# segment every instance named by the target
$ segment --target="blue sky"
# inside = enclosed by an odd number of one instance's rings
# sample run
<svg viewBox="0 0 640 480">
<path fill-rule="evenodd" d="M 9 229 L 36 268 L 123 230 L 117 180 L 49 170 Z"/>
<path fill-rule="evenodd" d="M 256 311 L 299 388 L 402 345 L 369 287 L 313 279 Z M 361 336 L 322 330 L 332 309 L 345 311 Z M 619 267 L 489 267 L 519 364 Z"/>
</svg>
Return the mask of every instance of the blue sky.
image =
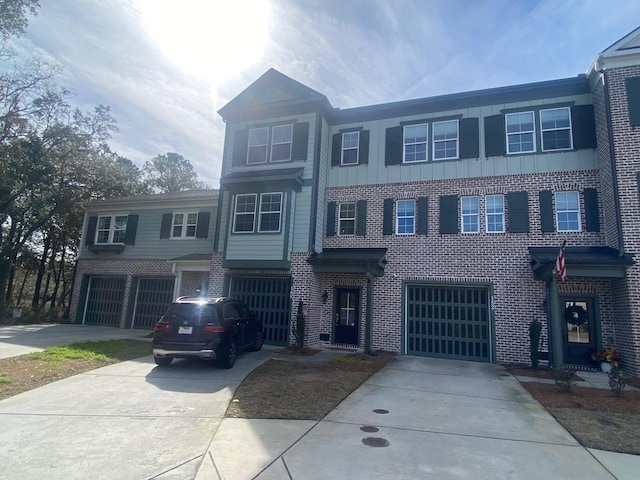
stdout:
<svg viewBox="0 0 640 480">
<path fill-rule="evenodd" d="M 574 76 L 586 72 L 597 54 L 640 25 L 640 0 L 485 0 L 144 0 L 42 0 L 38 17 L 32 18 L 27 33 L 13 45 L 23 56 L 34 54 L 58 63 L 64 70 L 58 81 L 75 93 L 74 102 L 83 109 L 100 104 L 109 105 L 120 129 L 110 143 L 113 150 L 140 165 L 157 155 L 175 151 L 191 161 L 202 180 L 218 188 L 225 126 L 216 111 L 271 67 L 326 95 L 334 107 L 345 108 Z"/>
</svg>

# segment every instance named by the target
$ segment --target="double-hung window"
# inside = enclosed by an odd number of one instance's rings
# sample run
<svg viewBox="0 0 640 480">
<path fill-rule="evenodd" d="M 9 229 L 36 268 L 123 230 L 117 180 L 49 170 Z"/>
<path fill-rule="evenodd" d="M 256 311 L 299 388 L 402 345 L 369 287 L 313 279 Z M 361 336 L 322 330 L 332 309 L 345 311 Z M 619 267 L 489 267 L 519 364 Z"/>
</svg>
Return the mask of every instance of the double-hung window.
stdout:
<svg viewBox="0 0 640 480">
<path fill-rule="evenodd" d="M 507 114 L 505 117 L 507 137 L 507 153 L 511 154 L 536 152 L 535 141 L 535 128 L 534 111 Z"/>
<path fill-rule="evenodd" d="M 236 196 L 233 231 L 235 233 L 252 233 L 254 230 L 256 211 L 257 194 L 240 194 Z"/>
<path fill-rule="evenodd" d="M 580 207 L 579 192 L 556 192 L 555 197 L 556 219 L 557 231 L 562 232 L 577 232 L 581 231 L 580 214 Z"/>
<path fill-rule="evenodd" d="M 260 198 L 259 227 L 258 232 L 279 232 L 280 230 L 282 207 L 282 193 L 278 192 L 279 193 L 261 193 Z"/>
<path fill-rule="evenodd" d="M 459 154 L 459 137 L 458 120 L 438 122 L 433 123 L 433 160 L 453 159 L 457 159 Z"/>
<path fill-rule="evenodd" d="M 354 132 L 347 132 L 342 134 L 342 146 L 341 165 L 353 165 L 358 164 L 359 156 L 359 145 L 360 131 Z"/>
<path fill-rule="evenodd" d="M 504 199 L 504 195 L 489 195 L 485 197 L 486 232 L 491 233 L 501 233 L 505 232 L 505 218 Z"/>
<path fill-rule="evenodd" d="M 274 126 L 272 129 L 272 136 L 271 159 L 272 162 L 287 161 L 291 159 L 293 131 L 293 124 L 288 125 Z"/>
<path fill-rule="evenodd" d="M 465 197 L 461 197 L 461 207 L 462 233 L 479 233 L 479 196 L 467 196 Z"/>
<path fill-rule="evenodd" d="M 269 138 L 269 127 L 262 127 L 264 128 L 250 129 L 249 134 L 247 160 L 247 164 L 255 164 L 266 163 L 267 157 Z"/>
<path fill-rule="evenodd" d="M 126 232 L 128 215 L 114 215 L 112 216 L 100 216 L 98 220 L 96 232 L 96 237 L 95 244 L 107 244 L 111 243 L 116 244 L 123 244 Z"/>
<path fill-rule="evenodd" d="M 339 235 L 355 235 L 356 202 L 348 202 L 346 203 L 341 203 L 339 206 L 339 227 L 338 231 Z"/>
<path fill-rule="evenodd" d="M 428 124 L 415 125 L 405 126 L 403 130 L 404 163 L 410 163 L 423 161 L 427 160 Z"/>
<path fill-rule="evenodd" d="M 416 205 L 415 200 L 398 200 L 396 203 L 396 233 L 399 235 L 411 235 L 415 234 L 415 219 Z"/>
<path fill-rule="evenodd" d="M 572 138 L 570 109 L 567 107 L 544 110 L 540 110 L 540 122 L 542 142 L 542 151 L 548 151 L 573 149 Z"/>
<path fill-rule="evenodd" d="M 197 212 L 191 212 L 187 213 L 174 213 L 173 218 L 171 238 L 195 238 L 196 236 L 197 222 L 198 216 Z"/>
</svg>

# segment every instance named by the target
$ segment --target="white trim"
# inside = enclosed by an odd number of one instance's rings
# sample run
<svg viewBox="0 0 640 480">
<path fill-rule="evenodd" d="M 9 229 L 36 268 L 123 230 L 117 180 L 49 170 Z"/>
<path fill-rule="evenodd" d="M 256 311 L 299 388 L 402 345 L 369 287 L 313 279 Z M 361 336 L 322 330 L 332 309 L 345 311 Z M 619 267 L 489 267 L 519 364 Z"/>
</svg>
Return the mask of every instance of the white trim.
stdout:
<svg viewBox="0 0 640 480">
<path fill-rule="evenodd" d="M 505 233 L 505 198 L 504 194 L 493 194 L 491 195 L 485 195 L 484 199 L 485 203 L 485 231 L 490 234 Z M 502 197 L 502 208 L 501 212 L 489 212 L 487 208 L 487 198 L 492 197 Z M 500 215 L 502 218 L 502 230 L 489 230 L 489 215 L 496 216 Z"/>
<path fill-rule="evenodd" d="M 562 191 L 554 193 L 554 207 L 556 232 L 582 232 L 581 216 L 580 195 L 578 191 Z M 562 230 L 559 227 L 558 213 L 575 213 L 577 216 L 578 229 Z M 559 194 L 563 195 L 570 194 L 574 194 L 577 198 L 577 210 L 564 210 L 560 211 L 558 208 L 558 201 L 557 197 Z"/>
<path fill-rule="evenodd" d="M 360 156 L 360 131 L 356 131 L 352 132 L 346 132 L 342 133 L 341 150 L 341 165 L 345 166 L 352 165 L 358 165 Z M 356 150 L 356 161 L 349 163 L 345 163 L 344 158 L 344 154 L 345 150 Z M 348 136 L 353 136 L 355 133 L 357 136 L 356 146 L 354 147 L 345 148 L 345 136 L 350 135 Z"/>
<path fill-rule="evenodd" d="M 257 196 L 256 192 L 251 194 L 236 194 L 234 200 L 233 220 L 232 225 L 232 233 L 244 234 L 253 233 L 256 227 L 257 201 Z M 252 227 L 251 231 L 236 231 L 236 220 L 238 215 L 250 215 L 251 213 L 253 216 L 253 220 Z M 252 213 L 247 212 L 243 212 L 238 214 L 237 210 L 238 206 L 238 197 L 254 197 L 254 209 Z"/>
<path fill-rule="evenodd" d="M 351 236 L 355 235 L 356 228 L 357 206 L 357 202 L 352 202 L 346 201 L 348 202 L 342 202 L 338 204 L 338 236 Z M 353 233 L 341 233 L 341 221 L 343 220 L 348 222 L 353 221 Z M 343 205 L 353 205 L 353 217 L 341 218 L 342 208 Z"/>
<path fill-rule="evenodd" d="M 400 236 L 415 235 L 416 231 L 416 213 L 417 207 L 415 199 L 399 199 L 395 201 L 396 213 L 395 234 Z M 409 216 L 400 216 L 399 211 L 398 204 L 401 202 L 410 202 L 413 206 L 413 215 Z M 412 231 L 399 233 L 399 222 L 401 218 L 404 219 L 409 218 L 413 218 Z"/>
<path fill-rule="evenodd" d="M 472 195 L 468 196 L 460 196 L 460 211 L 461 217 L 460 230 L 462 234 L 476 234 L 480 233 L 481 228 L 480 221 L 480 197 L 476 195 Z M 476 204 L 477 208 L 476 213 L 470 214 L 464 213 L 463 208 L 463 199 L 470 199 L 475 198 L 477 202 Z M 477 229 L 472 231 L 464 231 L 465 226 L 464 221 L 465 217 L 477 217 Z"/>
<path fill-rule="evenodd" d="M 284 125 L 276 125 L 271 128 L 271 139 L 270 156 L 269 161 L 273 163 L 277 163 L 281 162 L 290 161 L 292 156 L 293 136 L 293 124 L 286 124 Z M 274 130 L 279 128 L 283 128 L 286 127 L 290 127 L 290 137 L 289 141 L 279 142 L 274 141 Z M 273 154 L 273 150 L 274 146 L 284 145 L 289 144 L 289 154 L 287 158 L 279 159 L 274 161 Z"/>
<path fill-rule="evenodd" d="M 555 108 L 547 109 L 542 109 L 539 111 L 540 133 L 540 143 L 542 152 L 548 152 L 569 150 L 573 150 L 573 136 L 571 116 L 571 109 L 568 107 L 559 107 Z M 569 130 L 569 147 L 564 148 L 544 149 L 544 132 L 566 131 L 564 130 Z M 558 111 L 561 110 L 566 110 L 568 113 L 569 127 L 560 127 L 544 129 L 542 117 L 544 112 Z"/>
<path fill-rule="evenodd" d="M 459 159 L 460 141 L 459 120 L 455 119 L 456 120 L 451 120 L 436 122 L 432 123 L 432 157 L 433 161 L 450 160 Z M 456 127 L 456 135 L 454 139 L 445 137 L 444 139 L 436 140 L 436 126 L 439 125 L 449 124 L 450 123 L 455 123 Z M 436 158 L 436 144 L 446 143 L 451 141 L 455 141 L 456 146 L 455 151 L 455 156 L 447 156 L 439 158 Z M 445 150 L 446 153 L 446 147 Z"/>
<path fill-rule="evenodd" d="M 280 233 L 282 229 L 283 208 L 284 200 L 284 196 L 283 192 L 264 192 L 260 194 L 260 199 L 258 207 L 258 214 L 257 231 L 260 233 Z M 279 217 L 278 220 L 278 230 L 261 230 L 261 218 L 263 213 L 268 214 L 273 214 L 277 213 Z M 269 211 L 263 212 L 262 208 L 263 206 L 263 197 L 266 195 L 280 195 L 280 206 L 278 211 Z"/>
<path fill-rule="evenodd" d="M 402 146 L 403 164 L 406 163 L 411 164 L 423 162 L 427 162 L 429 159 L 429 123 L 422 123 L 420 124 L 407 125 L 403 126 L 403 141 Z M 408 128 L 421 127 L 426 127 L 426 135 L 424 141 L 407 143 L 406 140 L 406 133 Z M 406 147 L 409 145 L 422 145 L 423 143 L 425 146 L 425 158 L 418 160 L 406 160 Z"/>
<path fill-rule="evenodd" d="M 505 114 L 505 122 L 506 144 L 506 151 L 507 155 L 517 155 L 536 152 L 536 130 L 535 111 L 523 111 L 521 112 L 517 112 Z M 518 115 L 523 115 L 525 114 L 530 114 L 532 117 L 531 126 L 532 124 L 532 130 L 524 130 L 516 132 L 509 133 L 508 128 L 508 118 Z M 509 146 L 510 145 L 509 138 L 510 136 L 519 135 L 529 135 L 529 133 L 532 137 L 532 150 L 524 150 L 513 152 L 510 151 Z M 521 140 L 519 143 L 522 148 Z"/>
<path fill-rule="evenodd" d="M 270 127 L 261 127 L 259 128 L 250 129 L 249 132 L 247 146 L 247 153 L 246 164 L 250 165 L 261 164 L 267 163 L 267 159 L 269 151 L 269 145 Z M 253 145 L 251 143 L 251 136 L 252 132 L 257 132 L 262 130 L 266 130 L 267 134 L 266 143 L 261 143 Z M 251 155 L 251 148 L 264 148 L 265 148 L 264 160 L 260 161 L 250 161 Z"/>
</svg>

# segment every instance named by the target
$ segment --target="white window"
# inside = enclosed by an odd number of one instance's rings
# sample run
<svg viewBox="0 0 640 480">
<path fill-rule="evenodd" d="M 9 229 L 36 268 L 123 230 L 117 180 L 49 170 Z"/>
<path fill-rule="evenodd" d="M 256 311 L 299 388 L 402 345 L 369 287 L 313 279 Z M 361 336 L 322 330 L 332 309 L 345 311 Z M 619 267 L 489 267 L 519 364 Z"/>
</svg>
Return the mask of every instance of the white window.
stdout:
<svg viewBox="0 0 640 480">
<path fill-rule="evenodd" d="M 198 213 L 196 212 L 190 212 L 186 213 L 174 213 L 173 218 L 172 231 L 171 238 L 196 238 L 196 233 Z"/>
<path fill-rule="evenodd" d="M 535 129 L 534 112 L 521 112 L 519 113 L 507 114 L 505 117 L 506 122 L 507 142 L 507 153 L 510 154 L 536 152 L 535 141 Z"/>
<path fill-rule="evenodd" d="M 356 131 L 357 132 L 348 132 L 342 134 L 342 148 L 341 165 L 351 165 L 358 164 L 359 158 L 359 136 L 360 132 Z"/>
<path fill-rule="evenodd" d="M 487 195 L 485 199 L 486 229 L 487 233 L 501 233 L 505 232 L 505 220 L 504 199 L 504 195 Z"/>
<path fill-rule="evenodd" d="M 403 130 L 404 140 L 403 138 L 404 152 L 404 162 L 409 163 L 423 161 L 427 160 L 428 124 L 421 124 L 419 125 L 405 126 Z"/>
<path fill-rule="evenodd" d="M 462 229 L 462 233 L 479 233 L 479 196 L 468 196 L 466 197 L 461 197 L 461 207 Z"/>
<path fill-rule="evenodd" d="M 280 230 L 282 207 L 282 193 L 262 193 L 260 196 L 259 232 L 279 232 Z"/>
<path fill-rule="evenodd" d="M 580 207 L 579 192 L 555 192 L 556 223 L 558 232 L 576 232 L 581 231 L 580 214 Z"/>
<path fill-rule="evenodd" d="M 100 216 L 98 219 L 95 243 L 98 244 L 107 244 L 111 243 L 116 244 L 123 244 L 126 232 L 128 215 L 114 215 L 112 216 Z"/>
<path fill-rule="evenodd" d="M 338 231 L 339 235 L 355 235 L 356 202 L 348 202 L 346 203 L 341 203 L 339 206 L 339 227 Z"/>
<path fill-rule="evenodd" d="M 411 235 L 415 233 L 415 200 L 398 200 L 396 203 L 396 233 L 399 235 Z"/>
<path fill-rule="evenodd" d="M 274 126 L 272 129 L 272 136 L 271 159 L 272 162 L 287 161 L 291 159 L 293 129 L 293 125 L 289 124 L 290 125 Z"/>
<path fill-rule="evenodd" d="M 253 164 L 266 163 L 267 159 L 268 144 L 269 138 L 269 127 L 262 127 L 264 128 L 252 129 L 249 132 L 247 164 Z"/>
<path fill-rule="evenodd" d="M 437 122 L 433 123 L 433 160 L 452 159 L 457 159 L 458 157 L 459 140 L 458 127 L 458 120 L 451 120 L 453 121 Z"/>
<path fill-rule="evenodd" d="M 254 229 L 256 210 L 257 194 L 243 194 L 236 197 L 233 232 L 236 233 L 252 233 Z"/>
<path fill-rule="evenodd" d="M 542 140 L 542 151 L 565 150 L 573 149 L 572 140 L 571 121 L 570 110 L 567 106 L 563 108 L 559 108 L 540 111 L 540 120 Z"/>
</svg>

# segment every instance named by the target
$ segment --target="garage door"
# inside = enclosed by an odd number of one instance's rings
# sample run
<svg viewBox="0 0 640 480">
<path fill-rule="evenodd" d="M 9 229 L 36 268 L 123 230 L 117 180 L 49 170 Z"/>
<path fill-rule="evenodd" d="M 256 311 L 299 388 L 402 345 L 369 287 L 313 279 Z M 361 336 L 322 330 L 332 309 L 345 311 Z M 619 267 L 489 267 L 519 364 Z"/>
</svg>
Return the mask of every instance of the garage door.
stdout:
<svg viewBox="0 0 640 480">
<path fill-rule="evenodd" d="M 230 284 L 230 296 L 242 299 L 248 304 L 252 311 L 256 312 L 263 323 L 266 343 L 277 345 L 287 345 L 289 340 L 289 323 L 291 312 L 291 302 L 290 298 L 291 278 L 264 278 L 232 277 Z"/>
<path fill-rule="evenodd" d="M 137 287 L 135 301 L 134 315 L 132 321 L 132 328 L 148 329 L 152 329 L 155 324 L 165 312 L 173 300 L 174 278 L 140 278 L 137 283 Z"/>
<path fill-rule="evenodd" d="M 119 327 L 123 303 L 125 287 L 125 278 L 121 277 L 91 277 L 89 281 L 86 305 L 83 321 L 83 324 L 88 324 Z"/>
<path fill-rule="evenodd" d="M 417 284 L 406 286 L 405 306 L 407 354 L 487 362 L 491 361 L 491 348 L 492 342 L 489 300 L 489 287 L 453 285 L 433 285 Z"/>
</svg>

